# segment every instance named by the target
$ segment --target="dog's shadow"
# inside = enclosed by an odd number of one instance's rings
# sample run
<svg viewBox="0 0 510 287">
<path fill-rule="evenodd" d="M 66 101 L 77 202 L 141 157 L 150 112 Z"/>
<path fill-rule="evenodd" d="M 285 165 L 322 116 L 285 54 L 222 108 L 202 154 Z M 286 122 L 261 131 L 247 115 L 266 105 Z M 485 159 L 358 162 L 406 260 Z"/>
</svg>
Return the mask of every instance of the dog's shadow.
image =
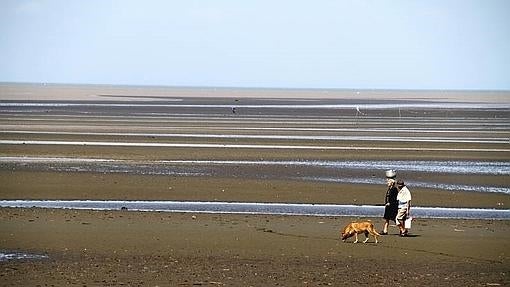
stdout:
<svg viewBox="0 0 510 287">
<path fill-rule="evenodd" d="M 403 239 L 408 238 L 414 238 L 421 237 L 421 235 L 419 234 L 407 234 L 407 235 L 403 237 L 398 234 L 390 234 L 384 236 L 397 237 L 402 237 Z M 356 243 L 353 242 L 355 241 L 345 241 L 342 243 L 347 244 L 361 244 L 372 245 L 376 245 L 376 244 L 373 240 L 372 242 L 372 240 L 365 243 L 361 240 Z M 384 242 L 379 239 L 379 243 L 377 243 L 378 244 L 380 244 L 382 242 Z M 382 238 L 384 238 L 383 236 Z"/>
<path fill-rule="evenodd" d="M 421 237 L 421 235 L 417 234 L 407 234 L 406 236 L 402 236 L 398 234 L 393 234 L 389 235 L 385 235 L 385 236 L 400 237 L 406 238 L 406 237 L 410 238 Z"/>
</svg>

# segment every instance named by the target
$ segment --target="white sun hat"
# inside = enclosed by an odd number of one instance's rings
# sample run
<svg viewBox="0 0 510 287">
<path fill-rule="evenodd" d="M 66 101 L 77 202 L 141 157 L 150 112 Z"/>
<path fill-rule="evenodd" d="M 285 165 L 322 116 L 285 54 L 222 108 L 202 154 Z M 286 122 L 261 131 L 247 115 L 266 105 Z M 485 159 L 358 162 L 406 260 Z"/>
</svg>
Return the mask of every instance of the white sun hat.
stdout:
<svg viewBox="0 0 510 287">
<path fill-rule="evenodd" d="M 390 170 L 386 170 L 386 172 L 385 173 L 387 178 L 395 178 L 396 176 L 396 171 L 391 169 Z"/>
</svg>

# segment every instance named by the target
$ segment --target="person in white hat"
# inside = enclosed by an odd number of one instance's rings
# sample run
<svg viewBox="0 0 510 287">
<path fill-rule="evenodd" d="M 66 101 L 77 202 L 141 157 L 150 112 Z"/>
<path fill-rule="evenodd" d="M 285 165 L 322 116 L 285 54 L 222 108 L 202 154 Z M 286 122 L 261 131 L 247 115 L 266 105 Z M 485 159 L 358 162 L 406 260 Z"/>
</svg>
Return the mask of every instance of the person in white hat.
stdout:
<svg viewBox="0 0 510 287">
<path fill-rule="evenodd" d="M 411 201 L 412 197 L 410 192 L 403 180 L 399 179 L 396 184 L 398 191 L 397 197 L 398 203 L 398 211 L 396 219 L 399 227 L 401 236 L 407 236 L 408 231 L 405 227 L 405 220 L 410 217 L 410 213 Z"/>
<path fill-rule="evenodd" d="M 382 229 L 381 235 L 387 235 L 389 226 L 390 220 L 396 222 L 396 218 L 398 211 L 398 204 L 397 197 L 398 191 L 396 185 L 395 176 L 396 178 L 396 172 L 393 170 L 386 171 L 386 176 L 387 190 L 385 198 L 385 209 L 383 217 L 385 221 L 383 227 L 383 231 Z"/>
</svg>

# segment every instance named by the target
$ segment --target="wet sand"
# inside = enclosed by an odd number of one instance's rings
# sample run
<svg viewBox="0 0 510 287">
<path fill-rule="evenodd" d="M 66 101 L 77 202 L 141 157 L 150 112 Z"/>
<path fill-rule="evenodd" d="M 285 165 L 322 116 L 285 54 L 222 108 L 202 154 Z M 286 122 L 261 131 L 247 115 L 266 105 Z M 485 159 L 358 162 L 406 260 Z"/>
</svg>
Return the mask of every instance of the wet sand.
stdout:
<svg viewBox="0 0 510 287">
<path fill-rule="evenodd" d="M 0 209 L 1 244 L 3 249 L 46 254 L 48 259 L 1 262 L 2 286 L 68 285 L 93 286 L 99 285 L 162 286 L 323 286 L 382 285 L 415 286 L 503 286 L 510 283 L 508 266 L 510 258 L 510 221 L 448 220 L 418 220 L 414 222 L 411 238 L 399 238 L 396 227 L 390 227 L 390 235 L 381 237 L 377 245 L 371 237 L 368 244 L 354 244 L 351 238 L 345 243 L 339 240 L 339 229 L 354 218 L 278 216 L 185 214 L 118 211 L 114 212 L 96 211 L 21 209 Z M 371 219 L 380 228 L 380 219 Z"/>
<path fill-rule="evenodd" d="M 76 199 L 117 200 L 158 200 L 258 202 L 301 203 L 314 203 L 379 205 L 384 201 L 385 191 L 383 187 L 375 185 L 361 185 L 276 180 L 191 177 L 147 176 L 139 175 L 78 173 L 62 175 L 63 174 L 45 172 L 41 173 L 23 172 L 0 172 L 3 184 L 2 199 Z M 506 209 L 510 204 L 510 195 L 499 193 L 487 193 L 450 191 L 421 189 L 413 188 L 414 205 L 420 206 L 488 208 Z"/>
<path fill-rule="evenodd" d="M 508 109 L 483 104 L 509 104 L 510 98 L 507 92 L 486 92 L 480 107 L 432 108 L 421 104 L 479 103 L 480 92 L 355 91 L 218 89 L 11 85 L 0 85 L 0 199 L 68 199 L 169 200 L 357 204 L 382 204 L 385 190 L 383 182 L 384 168 L 348 168 L 332 169 L 294 165 L 199 165 L 167 164 L 155 169 L 150 161 L 285 161 L 387 161 L 389 165 L 402 161 L 412 165 L 414 161 L 477 162 L 494 164 L 510 162 Z M 49 259 L 0 261 L 1 286 L 40 285 L 222 286 L 317 286 L 321 285 L 494 286 L 509 284 L 510 222 L 504 221 L 416 219 L 410 238 L 399 238 L 395 227 L 390 228 L 393 235 L 382 237 L 379 245 L 343 243 L 338 240 L 338 229 L 355 218 L 161 213 L 118 211 L 90 211 L 0 208 L 0 250 L 49 255 Z M 501 173 L 399 170 L 399 175 L 409 182 L 424 183 L 424 187 L 412 187 L 414 206 L 471 207 L 509 209 L 509 193 L 465 191 L 461 187 L 509 188 L 508 177 L 503 166 Z M 141 162 L 116 171 L 94 159 Z M 390 108 L 363 110 L 364 106 L 390 103 Z M 333 181 L 367 179 L 382 182 L 378 184 Z M 65 165 L 65 158 L 79 160 L 77 165 Z M 55 163 L 35 163 L 38 159 L 51 158 Z M 15 163 L 26 157 L 33 157 L 33 162 Z M 407 103 L 418 104 L 410 108 L 398 108 Z M 136 144 L 141 146 L 114 146 L 119 143 Z M 377 228 L 381 227 L 380 219 L 372 218 Z M 444 185 L 460 187 L 445 191 Z M 317 104 L 314 108 L 303 107 L 308 103 Z M 20 103 L 29 105 L 5 105 L 1 103 Z M 58 106 L 70 102 L 78 106 Z M 284 138 L 298 135 L 300 139 Z M 92 142 L 108 143 L 101 146 Z"/>
<path fill-rule="evenodd" d="M 133 86 L 87 85 L 41 84 L 7 83 L 0 83 L 0 95 L 2 100 L 91 100 L 95 101 L 128 100 L 163 100 L 171 98 L 196 97 L 221 98 L 219 97 L 242 98 L 275 99 L 282 99 L 297 98 L 312 102 L 316 99 L 346 99 L 389 100 L 426 100 L 472 102 L 479 102 L 482 98 L 487 102 L 499 103 L 508 101 L 510 94 L 506 91 L 441 91 L 427 90 L 423 91 L 415 90 L 364 90 L 342 89 L 297 89 L 225 88 L 205 87 L 201 88 L 189 87 L 167 87 Z"/>
</svg>

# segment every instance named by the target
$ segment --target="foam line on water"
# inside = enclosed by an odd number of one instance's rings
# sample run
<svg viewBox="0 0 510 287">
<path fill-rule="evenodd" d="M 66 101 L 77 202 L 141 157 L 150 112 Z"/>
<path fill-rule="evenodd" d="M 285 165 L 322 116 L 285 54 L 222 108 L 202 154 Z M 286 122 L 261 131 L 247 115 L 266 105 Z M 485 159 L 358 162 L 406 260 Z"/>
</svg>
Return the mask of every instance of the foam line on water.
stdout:
<svg viewBox="0 0 510 287">
<path fill-rule="evenodd" d="M 237 202 L 204 202 L 182 201 L 111 201 L 89 200 L 1 200 L 0 207 L 8 207 L 29 208 L 33 207 L 44 208 L 76 209 L 93 210 L 120 210 L 124 208 L 135 211 L 191 212 L 202 213 L 256 214 L 281 215 L 333 216 L 359 216 L 380 217 L 384 212 L 384 206 L 362 205 L 309 204 L 263 203 Z M 489 219 L 510 220 L 510 210 L 465 208 L 421 207 L 412 207 L 412 216 L 419 218 L 447 218 L 470 219 Z"/>
</svg>

